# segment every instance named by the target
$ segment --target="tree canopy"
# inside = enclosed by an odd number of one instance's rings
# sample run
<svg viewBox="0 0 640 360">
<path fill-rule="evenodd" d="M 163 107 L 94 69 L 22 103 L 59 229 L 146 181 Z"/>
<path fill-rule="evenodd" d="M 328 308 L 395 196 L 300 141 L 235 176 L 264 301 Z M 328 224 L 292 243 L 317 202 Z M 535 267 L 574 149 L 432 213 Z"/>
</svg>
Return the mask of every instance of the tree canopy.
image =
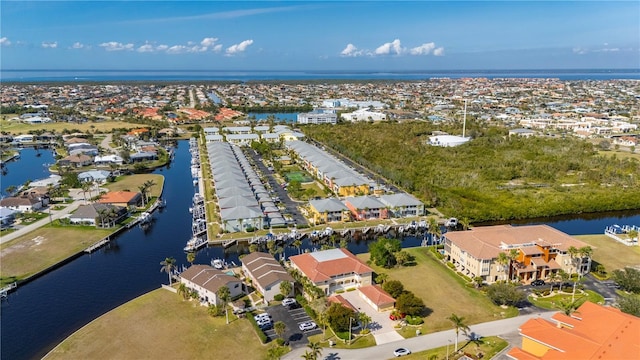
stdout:
<svg viewBox="0 0 640 360">
<path fill-rule="evenodd" d="M 386 268 L 391 268 L 396 264 L 396 260 L 395 253 L 401 251 L 401 241 L 397 239 L 391 239 L 383 237 L 379 237 L 378 240 L 369 244 L 370 259 L 378 266 L 382 266 Z"/>
<path fill-rule="evenodd" d="M 341 332 L 349 330 L 350 323 L 350 319 L 356 319 L 354 311 L 338 303 L 332 303 L 328 310 L 326 312 L 328 324 L 336 331 Z"/>
</svg>

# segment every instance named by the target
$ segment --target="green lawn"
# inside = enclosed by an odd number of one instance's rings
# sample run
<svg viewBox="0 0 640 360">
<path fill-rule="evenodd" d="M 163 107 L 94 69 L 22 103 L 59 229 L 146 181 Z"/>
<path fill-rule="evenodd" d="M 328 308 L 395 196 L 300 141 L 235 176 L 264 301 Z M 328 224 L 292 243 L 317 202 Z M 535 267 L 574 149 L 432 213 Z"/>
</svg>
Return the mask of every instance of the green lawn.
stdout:
<svg viewBox="0 0 640 360">
<path fill-rule="evenodd" d="M 492 337 L 481 338 L 481 343 L 477 345 L 469 341 L 459 343 L 461 350 L 466 353 L 474 355 L 478 354 L 479 352 L 483 354 L 483 359 L 490 359 L 509 345 L 508 342 L 498 337 Z M 402 358 L 404 360 L 431 359 L 433 358 L 438 359 L 447 359 L 447 347 L 445 346 L 424 351 L 416 352 Z M 453 354 L 453 346 L 449 346 L 450 359 L 454 359 Z"/>
<path fill-rule="evenodd" d="M 604 265 L 607 272 L 610 273 L 614 270 L 623 268 L 629 266 L 637 266 L 640 262 L 640 247 L 636 246 L 626 246 L 610 238 L 603 234 L 598 234 L 596 235 L 587 235 L 573 236 L 576 238 L 589 244 L 593 249 L 593 259 L 600 264 Z"/>
<path fill-rule="evenodd" d="M 258 360 L 266 358 L 267 346 L 262 346 L 248 319 L 236 319 L 226 326 L 224 317 L 214 318 L 208 315 L 207 308 L 190 301 L 184 301 L 176 294 L 164 289 L 158 289 L 137 298 L 103 315 L 67 338 L 47 355 L 45 359 L 228 359 Z"/>
<path fill-rule="evenodd" d="M 73 226 L 59 227 L 45 226 L 4 244 L 0 245 L 0 261 L 1 265 L 0 282 L 2 286 L 15 281 L 21 280 L 64 260 L 86 248 L 112 233 L 113 230 L 98 229 L 91 227 Z"/>
<path fill-rule="evenodd" d="M 546 309 L 551 310 L 561 310 L 560 303 L 566 301 L 571 301 L 572 297 L 572 293 L 562 293 L 551 296 L 545 297 L 540 297 L 536 298 L 530 295 L 529 297 L 529 301 L 536 306 Z M 585 290 L 584 292 L 580 292 L 576 291 L 575 300 L 580 301 L 580 305 L 586 301 L 590 301 L 597 304 L 604 304 L 604 300 L 603 296 L 595 292 L 590 290 Z"/>
<path fill-rule="evenodd" d="M 425 319 L 425 323 L 421 329 L 422 333 L 428 333 L 451 329 L 453 324 L 447 318 L 453 313 L 464 318 L 468 325 L 480 323 L 517 315 L 517 310 L 512 308 L 503 309 L 495 305 L 481 292 L 473 288 L 466 286 L 462 279 L 429 254 L 426 246 L 404 249 L 416 257 L 417 264 L 413 266 L 386 269 L 370 264 L 376 273 L 384 272 L 388 274 L 390 279 L 398 280 L 403 283 L 405 289 L 409 290 L 422 299 L 431 312 Z M 406 337 L 415 336 L 415 328 L 409 327 L 400 334 Z M 358 254 L 359 258 L 365 261 L 369 260 L 369 254 Z"/>
<path fill-rule="evenodd" d="M 148 197 L 158 197 L 161 193 L 164 182 L 164 176 L 156 174 L 136 174 L 134 175 L 130 175 L 119 177 L 116 182 L 106 184 L 105 186 L 111 191 L 126 191 L 124 190 L 139 192 L 138 187 L 148 180 L 154 181 L 155 185 L 151 187 Z"/>
</svg>

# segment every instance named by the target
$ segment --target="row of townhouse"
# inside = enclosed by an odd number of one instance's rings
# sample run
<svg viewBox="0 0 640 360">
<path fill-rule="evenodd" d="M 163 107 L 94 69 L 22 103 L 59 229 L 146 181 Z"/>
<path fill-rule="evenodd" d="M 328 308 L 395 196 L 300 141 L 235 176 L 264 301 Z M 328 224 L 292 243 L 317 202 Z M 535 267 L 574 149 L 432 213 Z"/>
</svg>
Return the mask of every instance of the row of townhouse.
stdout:
<svg viewBox="0 0 640 360">
<path fill-rule="evenodd" d="M 547 225 L 514 226 L 506 225 L 498 226 L 476 227 L 468 231 L 448 232 L 444 234 L 444 254 L 448 260 L 453 263 L 458 271 L 472 278 L 480 277 L 488 284 L 498 281 L 516 279 L 527 283 L 537 279 L 549 279 L 562 270 L 570 274 L 577 273 L 583 275 L 589 272 L 591 265 L 591 257 L 571 254 L 570 247 L 578 249 L 589 245 Z M 500 252 L 509 256 L 514 252 L 516 256 L 507 263 L 499 263 Z"/>
<path fill-rule="evenodd" d="M 551 118 L 544 118 L 524 119 L 520 121 L 520 125 L 527 128 L 542 129 L 552 129 L 572 131 L 578 135 L 586 137 L 593 135 L 607 135 L 617 133 L 627 133 L 638 129 L 637 124 L 632 124 L 627 121 L 615 118 L 613 119 L 600 119 L 592 117 L 583 117 L 579 120 L 568 118 L 553 119 Z"/>
<path fill-rule="evenodd" d="M 251 127 L 247 126 L 225 127 L 221 130 L 216 127 L 210 127 L 204 128 L 205 137 L 206 143 L 221 142 L 225 141 L 238 146 L 247 146 L 256 141 L 265 141 L 271 143 L 275 143 L 283 141 L 299 140 L 305 138 L 304 134 L 292 130 L 288 127 L 283 125 L 277 125 L 272 128 L 268 126 L 261 126 Z"/>
<path fill-rule="evenodd" d="M 397 193 L 375 196 L 371 196 L 347 197 L 343 199 L 332 198 L 313 200 L 309 201 L 309 214 L 314 223 L 323 223 L 353 221 L 359 221 L 373 219 L 385 219 L 395 217 L 402 217 L 423 216 L 425 213 L 424 204 L 416 198 L 409 194 L 405 193 Z"/>
<path fill-rule="evenodd" d="M 370 179 L 354 170 L 354 169 L 336 159 L 325 151 L 320 149 L 314 145 L 301 141 L 289 141 L 284 145 L 296 155 L 298 162 L 305 170 L 323 183 L 335 194 L 341 197 L 367 195 L 373 193 L 376 184 Z"/>
</svg>

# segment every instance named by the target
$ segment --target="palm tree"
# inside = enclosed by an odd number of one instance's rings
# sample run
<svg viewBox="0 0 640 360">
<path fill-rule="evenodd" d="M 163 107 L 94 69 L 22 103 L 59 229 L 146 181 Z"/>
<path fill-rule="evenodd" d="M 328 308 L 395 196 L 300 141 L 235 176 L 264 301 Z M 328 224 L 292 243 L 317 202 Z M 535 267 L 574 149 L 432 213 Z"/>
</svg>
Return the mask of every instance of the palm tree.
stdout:
<svg viewBox="0 0 640 360">
<path fill-rule="evenodd" d="M 86 202 L 87 200 L 86 196 L 86 192 L 90 190 L 91 186 L 91 184 L 90 183 L 85 181 L 86 182 L 82 182 L 81 187 L 81 188 L 83 192 L 84 201 Z"/>
<path fill-rule="evenodd" d="M 188 262 L 193 266 L 193 262 L 194 262 L 196 257 L 196 253 L 194 252 L 188 252 L 186 256 Z"/>
<path fill-rule="evenodd" d="M 307 346 L 310 349 L 314 359 L 316 359 L 321 355 L 322 351 L 322 350 L 321 346 L 319 342 L 316 342 L 310 341 Z"/>
<path fill-rule="evenodd" d="M 358 320 L 362 325 L 362 329 L 366 329 L 368 325 L 372 320 L 373 319 L 364 312 L 360 312 L 357 314 Z"/>
<path fill-rule="evenodd" d="M 459 223 L 464 231 L 468 230 L 469 228 L 469 219 L 466 217 L 464 217 L 459 220 Z"/>
<path fill-rule="evenodd" d="M 292 286 L 291 282 L 287 281 L 282 281 L 280 284 L 280 291 L 282 295 L 286 297 L 290 295 L 291 294 Z"/>
<path fill-rule="evenodd" d="M 293 246 L 297 248 L 299 255 L 301 252 L 300 248 L 301 250 L 302 243 L 301 239 L 296 238 L 292 243 Z"/>
<path fill-rule="evenodd" d="M 176 261 L 173 257 L 168 257 L 163 261 L 159 263 L 162 265 L 161 272 L 165 272 L 168 274 L 169 280 L 169 284 L 172 285 L 172 271 L 175 267 Z"/>
<path fill-rule="evenodd" d="M 225 307 L 226 323 L 229 324 L 228 311 L 227 306 L 230 299 L 230 291 L 228 287 L 226 286 L 221 286 L 216 293 L 216 297 L 222 301 Z"/>
<path fill-rule="evenodd" d="M 285 323 L 281 321 L 277 321 L 274 325 L 274 330 L 277 336 L 280 337 L 285 333 L 286 329 L 286 325 Z"/>
<path fill-rule="evenodd" d="M 509 276 L 508 275 L 506 272 L 507 266 L 508 263 L 509 265 L 510 260 L 509 256 L 505 253 L 504 252 L 500 252 L 498 255 L 496 262 L 501 265 L 503 270 L 501 270 L 505 273 L 505 277 Z"/>
<path fill-rule="evenodd" d="M 156 185 L 156 182 L 152 180 L 148 180 L 144 182 L 146 189 L 145 189 L 147 194 L 149 193 L 151 188 Z"/>
<path fill-rule="evenodd" d="M 315 360 L 318 358 L 315 355 L 307 350 L 305 350 L 305 352 L 301 357 L 306 360 Z"/>
<path fill-rule="evenodd" d="M 388 274 L 384 273 L 379 273 L 378 275 L 377 273 L 375 280 L 376 284 L 384 284 L 389 278 Z"/>
<path fill-rule="evenodd" d="M 181 283 L 178 288 L 177 291 L 178 294 L 182 296 L 184 300 L 187 300 L 189 296 L 189 290 L 185 284 L 183 283 Z"/>
<path fill-rule="evenodd" d="M 456 333 L 455 344 L 455 348 L 454 352 L 458 350 L 458 338 L 460 330 L 462 330 L 465 334 L 471 329 L 465 324 L 465 320 L 464 317 L 460 317 L 455 314 L 452 314 L 451 316 L 446 319 L 450 320 L 454 325 L 455 333 Z"/>
<path fill-rule="evenodd" d="M 570 316 L 574 313 L 576 312 L 576 311 L 582 304 L 583 303 L 582 298 L 577 298 L 579 299 L 573 299 L 570 301 L 567 299 L 562 301 L 561 300 L 559 305 L 560 309 L 565 315 Z"/>
<path fill-rule="evenodd" d="M 138 186 L 138 188 L 142 196 L 142 206 L 144 207 L 146 204 L 146 198 L 147 186 L 144 184 L 142 184 Z"/>
<path fill-rule="evenodd" d="M 591 258 L 593 254 L 593 249 L 589 246 L 585 246 L 580 248 L 579 247 L 578 252 L 579 254 L 581 259 L 580 260 L 582 264 L 582 260 L 586 258 L 587 259 Z M 581 272 L 580 275 L 582 275 Z"/>
<path fill-rule="evenodd" d="M 571 260 L 575 267 L 575 260 L 579 252 L 579 251 L 576 247 L 572 246 L 570 246 L 567 251 L 570 256 Z M 576 267 L 576 273 L 577 271 L 577 265 Z"/>
<path fill-rule="evenodd" d="M 509 264 L 510 269 L 511 277 L 510 275 L 510 280 L 513 280 L 513 275 L 515 275 L 514 267 L 513 264 L 518 257 L 519 255 L 519 250 L 517 249 L 511 249 L 509 252 L 508 256 L 510 260 L 510 266 Z"/>
</svg>

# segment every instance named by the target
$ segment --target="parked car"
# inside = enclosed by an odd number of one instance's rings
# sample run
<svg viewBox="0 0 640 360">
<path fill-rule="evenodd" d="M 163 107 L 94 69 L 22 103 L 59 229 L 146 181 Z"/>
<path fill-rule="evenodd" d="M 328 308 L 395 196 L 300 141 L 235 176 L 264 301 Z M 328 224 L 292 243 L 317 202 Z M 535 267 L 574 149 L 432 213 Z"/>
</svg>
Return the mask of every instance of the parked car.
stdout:
<svg viewBox="0 0 640 360">
<path fill-rule="evenodd" d="M 531 286 L 540 286 L 545 285 L 545 281 L 540 279 L 536 280 L 535 280 L 531 282 Z"/>
<path fill-rule="evenodd" d="M 312 321 L 307 321 L 309 322 L 304 322 L 299 325 L 299 329 L 302 331 L 312 330 L 316 328 L 317 327 L 316 323 Z"/>
<path fill-rule="evenodd" d="M 406 314 L 398 312 L 399 311 L 392 311 L 390 315 L 389 314 L 389 319 L 392 320 L 400 320 L 405 318 L 406 316 Z"/>
<path fill-rule="evenodd" d="M 254 317 L 256 320 L 264 318 L 269 319 L 271 319 L 271 315 L 265 312 L 266 313 L 262 313 L 255 315 L 254 316 Z"/>
<path fill-rule="evenodd" d="M 405 348 L 397 348 L 393 353 L 395 357 L 398 357 L 411 354 L 411 351 Z"/>
<path fill-rule="evenodd" d="M 282 305 L 284 306 L 288 306 L 296 303 L 296 300 L 293 298 L 286 298 L 282 300 Z"/>
</svg>

